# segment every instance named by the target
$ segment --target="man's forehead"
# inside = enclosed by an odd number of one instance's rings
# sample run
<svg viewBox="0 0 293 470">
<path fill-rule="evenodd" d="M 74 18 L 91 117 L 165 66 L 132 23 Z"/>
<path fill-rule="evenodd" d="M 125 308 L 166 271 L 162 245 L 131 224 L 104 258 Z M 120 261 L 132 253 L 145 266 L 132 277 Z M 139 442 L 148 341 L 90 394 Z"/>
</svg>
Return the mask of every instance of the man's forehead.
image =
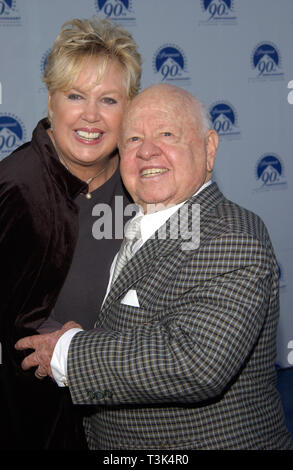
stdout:
<svg viewBox="0 0 293 470">
<path fill-rule="evenodd" d="M 177 107 L 167 104 L 165 108 L 163 108 L 156 102 L 153 107 L 134 108 L 128 112 L 124 118 L 122 127 L 124 131 L 135 129 L 142 129 L 146 126 L 153 129 L 159 130 L 163 129 L 167 131 L 168 129 L 173 131 L 183 129 L 189 130 L 190 128 L 194 129 L 198 127 L 198 120 L 193 114 L 189 113 L 187 109 L 181 106 Z"/>
<path fill-rule="evenodd" d="M 165 102 L 159 99 L 160 100 L 145 100 L 142 102 L 133 103 L 133 105 L 129 107 L 125 117 L 124 123 L 127 124 L 135 122 L 139 125 L 138 118 L 139 115 L 139 120 L 157 122 L 155 123 L 161 122 L 168 121 L 176 119 L 176 121 L 182 120 L 186 115 L 186 110 L 184 111 L 182 107 L 179 103 L 173 102 L 171 103 L 167 101 Z"/>
<path fill-rule="evenodd" d="M 145 118 L 147 119 L 151 118 L 157 120 L 161 120 L 168 119 L 171 113 L 172 115 L 173 113 L 173 108 L 169 106 L 162 108 L 158 103 L 154 103 L 154 105 L 142 106 L 144 107 L 137 106 L 132 109 L 130 109 L 128 114 L 127 116 L 129 121 L 135 121 L 137 117 L 138 114 L 142 120 Z"/>
<path fill-rule="evenodd" d="M 165 91 L 161 93 L 157 90 L 152 93 L 143 93 L 135 98 L 130 105 L 130 109 L 135 109 L 147 107 L 160 108 L 162 111 L 165 107 L 172 108 L 178 107 L 182 103 L 183 97 L 179 94 L 169 93 Z"/>
<path fill-rule="evenodd" d="M 147 112 L 139 114 L 135 113 L 131 113 L 124 121 L 123 127 L 124 131 L 135 129 L 143 130 L 145 127 L 149 129 L 158 130 L 166 129 L 173 130 L 178 129 L 184 125 L 185 119 L 184 115 L 179 115 L 172 113 L 167 110 L 163 110 L 159 109 L 157 111 L 153 112 L 148 109 Z"/>
</svg>

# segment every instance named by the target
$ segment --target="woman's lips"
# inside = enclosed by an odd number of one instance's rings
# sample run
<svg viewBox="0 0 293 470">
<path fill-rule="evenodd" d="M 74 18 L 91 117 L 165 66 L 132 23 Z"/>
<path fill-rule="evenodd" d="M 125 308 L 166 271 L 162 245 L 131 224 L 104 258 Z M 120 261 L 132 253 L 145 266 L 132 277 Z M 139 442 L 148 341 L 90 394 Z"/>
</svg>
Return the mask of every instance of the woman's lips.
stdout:
<svg viewBox="0 0 293 470">
<path fill-rule="evenodd" d="M 93 145 L 99 142 L 102 138 L 104 134 L 104 132 L 98 129 L 76 129 L 74 132 L 75 136 L 78 141 L 89 145 Z"/>
</svg>

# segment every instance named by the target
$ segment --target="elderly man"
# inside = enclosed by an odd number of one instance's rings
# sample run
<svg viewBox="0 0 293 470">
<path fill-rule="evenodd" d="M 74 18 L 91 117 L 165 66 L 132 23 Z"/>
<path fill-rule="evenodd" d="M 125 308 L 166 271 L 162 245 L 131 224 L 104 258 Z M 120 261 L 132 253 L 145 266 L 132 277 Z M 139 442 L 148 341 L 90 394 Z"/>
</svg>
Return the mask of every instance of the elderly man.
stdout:
<svg viewBox="0 0 293 470">
<path fill-rule="evenodd" d="M 133 218 L 140 230 L 138 239 L 123 243 L 111 275 L 111 286 L 94 330 L 83 331 L 68 323 L 62 330 L 47 335 L 25 338 L 17 343 L 17 349 L 32 348 L 36 350 L 23 361 L 23 369 L 37 365 L 36 374 L 49 374 L 59 382 L 67 382 L 74 403 L 93 405 L 93 414 L 84 421 L 90 449 L 293 449 L 293 442 L 284 424 L 280 400 L 275 387 L 275 338 L 278 319 L 278 281 L 276 260 L 267 231 L 262 221 L 254 214 L 227 200 L 211 180 L 218 142 L 217 133 L 209 128 L 205 112 L 201 104 L 186 91 L 169 85 L 156 85 L 145 90 L 133 100 L 126 114 L 120 139 L 121 169 L 125 185 L 142 212 Z M 200 207 L 200 242 L 195 236 L 189 246 L 185 240 L 199 229 L 198 207 Z"/>
</svg>

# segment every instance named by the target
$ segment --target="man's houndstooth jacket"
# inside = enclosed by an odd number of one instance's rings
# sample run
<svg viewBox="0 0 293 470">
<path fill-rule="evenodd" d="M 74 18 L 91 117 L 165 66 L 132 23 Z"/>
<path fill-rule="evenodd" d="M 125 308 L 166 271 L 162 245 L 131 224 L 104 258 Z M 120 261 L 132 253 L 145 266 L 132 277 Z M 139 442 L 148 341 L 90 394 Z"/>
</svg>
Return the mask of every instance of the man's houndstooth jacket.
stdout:
<svg viewBox="0 0 293 470">
<path fill-rule="evenodd" d="M 79 333 L 74 337 L 69 350 L 68 363 L 69 386 L 74 404 L 92 404 L 92 415 L 84 419 L 89 447 L 95 449 L 293 449 L 293 442 L 284 425 L 283 414 L 275 383 L 276 332 L 279 312 L 277 263 L 266 228 L 258 216 L 227 200 L 214 183 L 186 203 L 190 209 L 194 203 L 200 204 L 200 246 L 191 250 L 182 250 L 182 242 L 187 235 L 181 232 L 175 240 L 168 231 L 168 225 L 175 214 L 167 222 L 168 240 L 149 239 L 126 266 L 112 287 L 97 322 L 99 330 Z M 139 307 L 121 304 L 121 300 L 129 289 L 136 289 Z"/>
</svg>

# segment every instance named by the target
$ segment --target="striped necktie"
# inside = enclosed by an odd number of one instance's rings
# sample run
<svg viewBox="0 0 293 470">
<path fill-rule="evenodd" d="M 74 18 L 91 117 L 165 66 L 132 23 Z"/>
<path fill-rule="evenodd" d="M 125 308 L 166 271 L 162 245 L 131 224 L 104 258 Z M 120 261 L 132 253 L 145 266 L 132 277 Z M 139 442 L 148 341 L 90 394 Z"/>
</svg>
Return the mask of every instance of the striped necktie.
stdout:
<svg viewBox="0 0 293 470">
<path fill-rule="evenodd" d="M 135 244 L 141 237 L 141 220 L 143 216 L 139 216 L 134 219 L 130 220 L 127 224 L 125 228 L 125 235 L 118 254 L 114 271 L 111 284 L 113 284 L 124 267 L 133 255 L 133 248 Z"/>
</svg>

